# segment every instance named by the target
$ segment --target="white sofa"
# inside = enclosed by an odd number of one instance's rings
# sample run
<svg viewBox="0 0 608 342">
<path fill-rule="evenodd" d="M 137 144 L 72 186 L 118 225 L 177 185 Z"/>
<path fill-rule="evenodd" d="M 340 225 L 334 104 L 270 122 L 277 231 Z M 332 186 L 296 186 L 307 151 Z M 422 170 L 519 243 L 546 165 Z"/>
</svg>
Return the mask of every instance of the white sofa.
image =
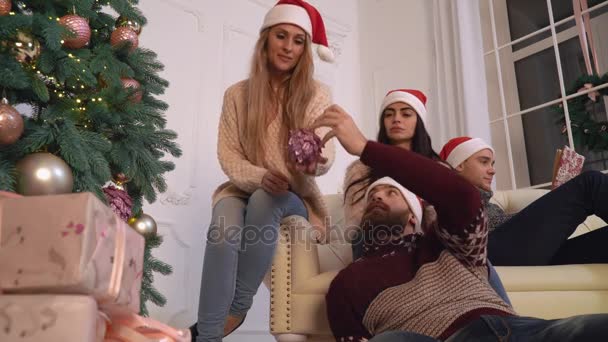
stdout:
<svg viewBox="0 0 608 342">
<path fill-rule="evenodd" d="M 309 223 L 301 218 L 290 217 L 281 227 L 281 234 L 271 270 L 267 278 L 267 284 L 271 290 L 270 317 L 270 331 L 278 341 L 333 341 L 326 314 L 325 295 L 332 280 L 338 272 L 352 261 L 351 245 L 346 243 L 334 242 L 327 245 L 317 245 L 308 238 Z M 499 273 L 516 311 L 522 315 L 549 318 L 565 317 L 579 314 L 600 313 L 608 313 L 608 263 L 599 265 L 579 265 L 520 267 L 496 267 Z M 508 212 L 516 212 L 544 194 L 547 190 L 517 190 L 513 191 L 497 192 L 492 200 Z M 343 221 L 342 195 L 328 195 L 326 198 L 334 224 L 340 225 Z M 590 217 L 577 230 L 573 236 L 604 226 L 604 222 L 596 217 Z"/>
</svg>

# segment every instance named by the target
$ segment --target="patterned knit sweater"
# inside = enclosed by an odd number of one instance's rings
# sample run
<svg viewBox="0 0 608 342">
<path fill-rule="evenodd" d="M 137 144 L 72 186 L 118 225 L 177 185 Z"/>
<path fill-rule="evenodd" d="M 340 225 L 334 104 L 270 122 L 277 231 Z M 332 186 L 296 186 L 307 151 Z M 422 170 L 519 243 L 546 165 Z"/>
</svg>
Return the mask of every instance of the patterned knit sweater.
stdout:
<svg viewBox="0 0 608 342">
<path fill-rule="evenodd" d="M 333 333 L 338 341 L 363 341 L 385 331 L 398 330 L 410 331 L 444 340 L 470 322 L 485 314 L 500 315 L 515 315 L 513 309 L 501 299 L 489 285 L 487 267 L 487 223 L 479 192 L 462 177 L 433 161 L 411 152 L 395 147 L 369 141 L 360 159 L 363 163 L 373 168 L 381 176 L 390 176 L 434 206 L 437 213 L 437 221 L 421 235 L 409 235 L 394 243 L 381 245 L 375 244 L 367 245 L 364 256 L 341 271 L 332 282 L 326 297 L 329 322 Z"/>
<path fill-rule="evenodd" d="M 262 163 L 256 164 L 252 163 L 246 154 L 239 133 L 239 127 L 245 124 L 247 81 L 245 80 L 232 85 L 225 91 L 222 111 L 220 119 L 217 149 L 218 158 L 223 171 L 228 176 L 229 181 L 219 186 L 213 196 L 213 206 L 222 198 L 234 196 L 247 199 L 253 192 L 261 187 L 262 178 L 269 168 L 281 172 L 289 178 L 290 190 L 299 196 L 304 202 L 308 210 L 310 222 L 319 227 L 324 227 L 322 223 L 328 214 L 319 189 L 313 176 L 289 172 L 285 158 L 284 150 L 286 146 L 280 139 L 280 130 L 283 124 L 282 115 L 277 115 L 269 124 L 263 146 L 265 153 L 265 159 Z M 302 115 L 305 115 L 305 127 L 310 125 L 332 103 L 329 88 L 316 81 L 314 95 L 311 102 Z M 317 176 L 324 174 L 328 171 L 334 160 L 335 150 L 333 142 L 329 141 L 321 153 L 329 161 L 317 167 Z M 315 132 L 322 138 L 327 132 L 328 128 L 322 128 Z"/>
<path fill-rule="evenodd" d="M 488 218 L 488 228 L 491 234 L 493 230 L 512 218 L 516 214 L 507 214 L 499 205 L 489 202 L 493 195 L 493 192 L 480 189 L 482 200 L 486 209 L 486 213 Z"/>
</svg>

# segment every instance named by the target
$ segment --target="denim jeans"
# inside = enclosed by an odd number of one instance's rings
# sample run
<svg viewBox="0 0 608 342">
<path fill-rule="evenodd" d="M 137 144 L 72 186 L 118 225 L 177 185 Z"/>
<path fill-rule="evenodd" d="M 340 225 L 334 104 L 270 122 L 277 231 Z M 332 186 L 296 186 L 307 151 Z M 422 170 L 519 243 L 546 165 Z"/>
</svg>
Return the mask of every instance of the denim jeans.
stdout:
<svg viewBox="0 0 608 342">
<path fill-rule="evenodd" d="M 472 341 L 481 342 L 603 342 L 608 341 L 608 330 L 606 326 L 608 322 L 608 314 L 597 314 L 595 315 L 585 315 L 555 320 L 546 320 L 528 317 L 516 317 L 484 316 L 470 323 L 448 338 L 445 342 L 468 342 Z M 438 342 L 440 341 L 431 337 L 410 332 L 396 331 L 390 331 L 378 335 L 371 339 L 370 342 Z"/>
<path fill-rule="evenodd" d="M 298 196 L 290 192 L 284 195 L 274 196 L 259 188 L 247 200 L 234 197 L 223 198 L 213 208 L 212 221 L 208 231 L 204 258 L 197 326 L 198 333 L 197 342 L 218 342 L 222 339 L 224 323 L 228 314 L 239 317 L 244 316 L 251 307 L 254 296 L 272 262 L 278 236 L 278 229 L 282 218 L 293 215 L 308 217 L 304 204 Z"/>
<path fill-rule="evenodd" d="M 390 331 L 379 334 L 373 337 L 369 342 L 440 342 L 440 340 L 424 335 L 419 334 L 405 331 Z"/>
<path fill-rule="evenodd" d="M 495 290 L 495 291 L 504 301 L 510 305 L 512 305 L 502 282 L 499 276 L 494 267 L 488 259 L 489 279 L 488 278 L 490 286 Z"/>
<path fill-rule="evenodd" d="M 608 341 L 608 314 L 597 314 L 595 315 L 584 315 L 561 319 L 549 320 L 527 317 L 518 317 L 484 316 L 472 322 L 452 335 L 446 342 L 463 342 L 468 341 L 491 342 L 536 342 L 601 342 Z"/>
<path fill-rule="evenodd" d="M 571 239 L 568 239 L 580 224 L 590 215 L 597 215 L 608 223 L 608 176 L 596 171 L 587 171 L 536 200 L 510 219 L 499 226 L 489 234 L 488 247 L 489 259 L 497 266 L 526 266 L 559 264 L 608 263 L 608 227 L 604 227 Z"/>
</svg>

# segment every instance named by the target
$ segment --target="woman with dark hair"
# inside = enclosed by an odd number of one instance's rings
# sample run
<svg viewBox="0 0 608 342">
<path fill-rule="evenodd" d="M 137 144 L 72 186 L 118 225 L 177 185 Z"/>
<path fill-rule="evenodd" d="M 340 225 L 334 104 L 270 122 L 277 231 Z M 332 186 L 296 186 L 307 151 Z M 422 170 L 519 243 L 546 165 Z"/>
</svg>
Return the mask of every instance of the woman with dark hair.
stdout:
<svg viewBox="0 0 608 342">
<path fill-rule="evenodd" d="M 426 101 L 426 97 L 421 91 L 405 89 L 401 89 L 391 91 L 386 95 L 381 108 L 380 119 L 380 129 L 377 136 L 377 141 L 386 144 L 397 145 L 435 160 L 442 161 L 437 152 L 433 150 L 430 137 L 426 129 L 425 122 L 427 116 L 425 107 Z M 403 120 L 404 126 L 399 126 L 395 120 Z M 413 134 L 410 132 L 413 127 Z M 387 124 L 389 128 L 387 131 Z"/>
<path fill-rule="evenodd" d="M 449 167 L 432 148 L 431 139 L 425 127 L 426 113 L 426 96 L 420 90 L 404 89 L 397 89 L 387 93 L 380 108 L 380 120 L 377 141 L 384 144 L 397 146 L 417 153 L 432 159 Z M 353 249 L 353 260 L 357 259 L 363 254 L 363 239 L 359 229 L 365 206 L 363 199 L 368 186 L 378 179 L 372 170 L 359 161 L 355 161 L 347 169 L 344 186 L 345 233 L 347 239 L 351 241 Z"/>
</svg>

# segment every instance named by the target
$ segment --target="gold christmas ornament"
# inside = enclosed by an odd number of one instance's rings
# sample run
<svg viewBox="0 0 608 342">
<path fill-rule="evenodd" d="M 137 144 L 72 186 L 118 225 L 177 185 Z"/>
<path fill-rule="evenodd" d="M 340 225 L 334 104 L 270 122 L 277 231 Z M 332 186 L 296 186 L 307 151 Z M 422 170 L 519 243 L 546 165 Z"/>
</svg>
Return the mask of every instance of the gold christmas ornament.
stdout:
<svg viewBox="0 0 608 342">
<path fill-rule="evenodd" d="M 110 42 L 113 47 L 120 45 L 125 42 L 130 42 L 130 47 L 129 51 L 134 51 L 138 46 L 139 42 L 137 33 L 129 27 L 119 27 L 113 31 L 110 38 Z"/>
<path fill-rule="evenodd" d="M 115 28 L 124 27 L 130 28 L 132 30 L 138 35 L 140 35 L 142 30 L 141 24 L 136 21 L 123 16 L 119 16 L 115 24 Z"/>
<path fill-rule="evenodd" d="M 15 108 L 8 104 L 8 102 L 5 98 L 0 101 L 0 145 L 7 145 L 12 144 L 17 141 L 23 132 L 24 128 L 24 124 L 23 119 L 19 112 Z"/>
<path fill-rule="evenodd" d="M 114 184 L 115 182 L 118 186 L 122 186 L 130 181 L 130 180 L 124 173 L 120 172 L 120 173 L 115 174 L 113 178 Z"/>
<path fill-rule="evenodd" d="M 91 30 L 89 26 L 88 20 L 84 18 L 77 15 L 72 14 L 68 14 L 60 18 L 59 23 L 68 29 L 76 35 L 64 38 L 63 46 L 69 48 L 73 49 L 77 49 L 85 47 L 89 43 L 91 35 Z"/>
<path fill-rule="evenodd" d="M 153 236 L 157 234 L 157 224 L 153 218 L 149 215 L 143 213 L 137 218 L 133 217 L 129 219 L 128 224 L 136 231 L 143 236 Z"/>
<path fill-rule="evenodd" d="M 18 31 L 18 33 L 10 39 L 6 41 L 0 42 L 4 47 L 8 46 L 8 48 L 15 57 L 20 63 L 33 64 L 39 56 L 41 52 L 41 46 L 38 40 L 32 35 L 28 33 L 22 31 Z"/>
<path fill-rule="evenodd" d="M 68 164 L 60 158 L 50 153 L 42 152 L 27 155 L 16 164 L 17 176 L 17 192 L 26 196 L 59 194 L 66 193 L 71 193 L 73 188 L 73 176 L 72 171 Z"/>
<path fill-rule="evenodd" d="M 10 0 L 0 0 L 0 16 L 8 15 L 10 13 L 12 5 L 12 1 Z"/>
<path fill-rule="evenodd" d="M 130 88 L 138 89 L 140 88 L 140 84 L 137 80 L 130 78 L 121 78 L 121 81 L 123 85 L 123 88 L 127 89 Z M 141 102 L 143 96 L 143 92 L 140 90 L 130 96 L 130 100 L 134 103 L 138 103 Z"/>
</svg>

